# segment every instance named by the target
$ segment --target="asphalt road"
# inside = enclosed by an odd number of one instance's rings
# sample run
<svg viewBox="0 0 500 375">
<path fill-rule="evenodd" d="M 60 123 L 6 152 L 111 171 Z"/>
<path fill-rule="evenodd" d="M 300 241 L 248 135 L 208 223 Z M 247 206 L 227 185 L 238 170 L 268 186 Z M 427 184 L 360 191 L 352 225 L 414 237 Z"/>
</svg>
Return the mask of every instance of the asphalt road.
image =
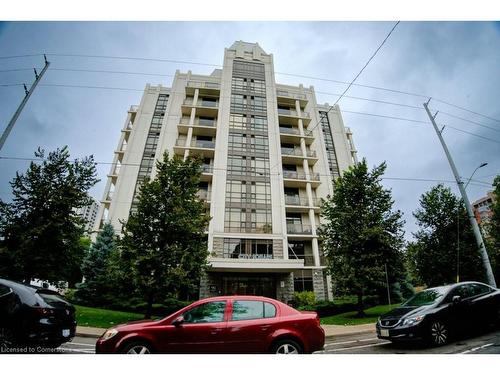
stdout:
<svg viewBox="0 0 500 375">
<path fill-rule="evenodd" d="M 417 344 L 410 344 L 392 343 L 386 340 L 379 340 L 374 333 L 360 334 L 335 338 L 327 338 L 324 350 L 315 354 L 500 354 L 500 330 L 467 337 L 440 347 L 428 347 Z"/>
<path fill-rule="evenodd" d="M 465 354 L 500 354 L 500 330 L 466 338 L 441 347 L 424 347 L 420 345 L 394 344 L 388 341 L 378 339 L 373 333 L 359 334 L 332 338 L 332 337 L 327 338 L 324 351 L 314 353 L 317 354 L 456 354 L 460 353 Z M 72 342 L 63 344 L 57 351 L 61 353 L 76 354 L 91 354 L 95 353 L 95 345 L 96 339 L 83 337 L 75 337 Z"/>
</svg>

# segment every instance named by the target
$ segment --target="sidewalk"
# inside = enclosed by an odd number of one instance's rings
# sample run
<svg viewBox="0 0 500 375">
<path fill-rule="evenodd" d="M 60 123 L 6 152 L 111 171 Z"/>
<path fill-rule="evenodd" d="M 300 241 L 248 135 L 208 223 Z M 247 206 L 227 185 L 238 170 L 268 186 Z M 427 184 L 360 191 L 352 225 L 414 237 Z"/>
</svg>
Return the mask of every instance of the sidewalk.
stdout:
<svg viewBox="0 0 500 375">
<path fill-rule="evenodd" d="M 361 333 L 368 333 L 375 332 L 375 324 L 365 324 L 361 325 L 346 326 L 336 325 L 324 325 L 322 326 L 325 331 L 325 337 L 333 337 L 346 336 Z M 76 332 L 76 336 L 83 337 L 99 338 L 103 334 L 106 329 L 102 328 L 89 327 L 77 326 Z"/>
</svg>

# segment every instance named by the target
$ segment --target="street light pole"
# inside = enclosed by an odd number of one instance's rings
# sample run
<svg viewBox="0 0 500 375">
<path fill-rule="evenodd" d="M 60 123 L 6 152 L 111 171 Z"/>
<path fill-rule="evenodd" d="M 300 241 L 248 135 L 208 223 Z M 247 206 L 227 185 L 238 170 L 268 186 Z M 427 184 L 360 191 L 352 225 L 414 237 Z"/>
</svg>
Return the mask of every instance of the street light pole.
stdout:
<svg viewBox="0 0 500 375">
<path fill-rule="evenodd" d="M 487 252 L 479 227 L 472 210 L 468 197 L 464 188 L 464 184 L 459 175 L 450 153 L 440 131 L 435 122 L 435 117 L 437 113 L 433 116 L 431 114 L 428 107 L 430 100 L 423 105 L 427 113 L 442 146 L 448 160 L 456 181 L 466 208 L 469 220 L 473 230 L 476 239 L 476 243 L 479 249 L 484 269 L 486 273 L 488 284 L 496 288 L 496 284 Z"/>
<path fill-rule="evenodd" d="M 457 284 L 460 280 L 459 278 L 460 262 L 459 254 L 460 246 L 460 229 L 459 225 L 460 221 L 460 202 L 458 202 L 457 209 L 457 275 L 456 280 Z M 468 181 L 464 188 L 465 192 L 467 188 L 467 187 L 477 170 L 487 165 L 488 164 L 487 162 L 483 162 L 477 167 L 476 168 L 468 179 L 467 181 Z"/>
</svg>

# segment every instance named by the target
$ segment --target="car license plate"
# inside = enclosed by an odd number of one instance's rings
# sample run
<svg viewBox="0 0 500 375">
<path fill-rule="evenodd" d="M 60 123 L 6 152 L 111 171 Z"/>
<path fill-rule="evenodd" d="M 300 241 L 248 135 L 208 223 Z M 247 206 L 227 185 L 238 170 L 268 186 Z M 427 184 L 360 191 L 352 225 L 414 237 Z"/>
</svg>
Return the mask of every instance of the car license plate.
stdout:
<svg viewBox="0 0 500 375">
<path fill-rule="evenodd" d="M 70 335 L 70 330 L 68 329 L 63 329 L 62 332 L 62 336 L 65 337 L 69 337 Z"/>
<path fill-rule="evenodd" d="M 380 329 L 380 336 L 383 337 L 389 337 L 389 330 L 385 329 Z"/>
</svg>

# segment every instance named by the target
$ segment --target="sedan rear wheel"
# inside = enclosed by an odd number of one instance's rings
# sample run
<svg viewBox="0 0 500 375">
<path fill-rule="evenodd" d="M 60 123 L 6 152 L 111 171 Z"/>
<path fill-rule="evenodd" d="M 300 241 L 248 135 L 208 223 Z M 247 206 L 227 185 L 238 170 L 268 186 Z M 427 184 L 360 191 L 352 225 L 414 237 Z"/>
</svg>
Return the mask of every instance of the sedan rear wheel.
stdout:
<svg viewBox="0 0 500 375">
<path fill-rule="evenodd" d="M 14 340 L 14 334 L 12 330 L 7 328 L 0 328 L 0 348 L 5 349 L 10 347 L 13 346 Z"/>
<path fill-rule="evenodd" d="M 431 340 L 434 345 L 443 345 L 447 343 L 449 338 L 449 333 L 447 328 L 445 324 L 439 321 L 436 321 L 431 324 L 430 331 L 430 336 Z"/>
<path fill-rule="evenodd" d="M 149 354 L 153 353 L 149 345 L 144 343 L 138 342 L 134 343 L 132 343 L 125 347 L 125 348 L 122 353 L 129 354 Z"/>
<path fill-rule="evenodd" d="M 283 340 L 276 343 L 273 347 L 273 348 L 272 352 L 276 354 L 300 354 L 301 352 L 301 348 L 299 344 L 292 340 Z"/>
</svg>

